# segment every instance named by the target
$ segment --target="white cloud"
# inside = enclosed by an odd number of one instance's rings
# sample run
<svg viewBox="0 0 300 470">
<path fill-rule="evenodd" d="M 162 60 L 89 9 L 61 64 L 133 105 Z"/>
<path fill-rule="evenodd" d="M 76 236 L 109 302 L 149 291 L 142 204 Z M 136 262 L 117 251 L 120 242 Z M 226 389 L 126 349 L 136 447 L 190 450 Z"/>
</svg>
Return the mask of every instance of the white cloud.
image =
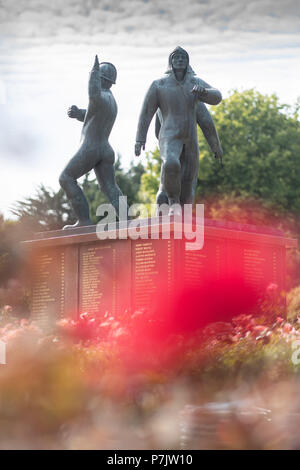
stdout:
<svg viewBox="0 0 300 470">
<path fill-rule="evenodd" d="M 250 1 L 214 0 L 203 2 L 196 0 L 185 0 L 184 4 L 179 0 L 165 0 L 162 4 L 160 0 L 147 1 L 143 0 L 100 1 L 74 0 L 55 1 L 41 0 L 30 0 L 22 1 L 8 0 L 0 9 L 0 20 L 4 33 L 20 37 L 61 37 L 76 33 L 80 35 L 98 35 L 130 33 L 138 35 L 145 45 L 148 39 L 145 33 L 165 30 L 170 34 L 178 32 L 196 31 L 204 26 L 217 30 L 285 32 L 294 32 L 299 31 L 299 17 L 300 9 L 298 0 L 254 0 Z"/>
</svg>

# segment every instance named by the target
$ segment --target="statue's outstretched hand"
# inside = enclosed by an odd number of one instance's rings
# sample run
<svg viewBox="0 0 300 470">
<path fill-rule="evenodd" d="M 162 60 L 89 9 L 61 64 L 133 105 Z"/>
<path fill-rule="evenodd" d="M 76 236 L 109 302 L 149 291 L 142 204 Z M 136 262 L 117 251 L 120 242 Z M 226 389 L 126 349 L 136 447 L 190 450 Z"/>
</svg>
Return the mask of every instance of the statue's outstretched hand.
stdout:
<svg viewBox="0 0 300 470">
<path fill-rule="evenodd" d="M 192 93 L 198 97 L 196 98 L 200 98 L 198 99 L 204 98 L 207 94 L 206 88 L 203 87 L 198 85 L 195 85 L 191 91 L 191 93 Z"/>
<path fill-rule="evenodd" d="M 140 156 L 142 148 L 144 151 L 145 149 L 145 142 L 136 142 L 135 147 L 135 154 L 136 156 Z"/>
<path fill-rule="evenodd" d="M 76 105 L 72 105 L 68 110 L 67 113 L 70 118 L 77 118 L 79 113 L 79 109 Z"/>
<path fill-rule="evenodd" d="M 215 151 L 215 158 L 218 159 L 222 159 L 223 155 L 223 151 L 221 147 L 219 147 L 219 149 Z"/>
<path fill-rule="evenodd" d="M 223 151 L 221 147 L 220 149 L 216 151 L 214 155 L 215 157 L 215 159 L 219 159 L 220 163 L 220 166 L 223 167 Z"/>
</svg>

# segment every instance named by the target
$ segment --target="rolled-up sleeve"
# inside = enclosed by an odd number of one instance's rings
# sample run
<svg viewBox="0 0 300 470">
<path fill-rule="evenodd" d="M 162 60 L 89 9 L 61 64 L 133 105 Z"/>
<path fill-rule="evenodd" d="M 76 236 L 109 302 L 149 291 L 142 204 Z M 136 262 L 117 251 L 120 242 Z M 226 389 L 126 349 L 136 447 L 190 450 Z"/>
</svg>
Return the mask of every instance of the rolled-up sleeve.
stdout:
<svg viewBox="0 0 300 470">
<path fill-rule="evenodd" d="M 136 139 L 137 142 L 146 142 L 147 134 L 150 123 L 154 115 L 158 108 L 157 87 L 155 80 L 151 85 L 145 97 L 142 108 L 139 118 Z"/>
<path fill-rule="evenodd" d="M 214 88 L 203 80 L 199 79 L 199 85 L 205 88 L 207 92 L 206 96 L 203 98 L 201 98 L 201 102 L 202 100 L 203 102 L 211 105 L 215 105 L 219 104 L 222 100 L 222 95 L 220 91 L 218 89 Z"/>
</svg>

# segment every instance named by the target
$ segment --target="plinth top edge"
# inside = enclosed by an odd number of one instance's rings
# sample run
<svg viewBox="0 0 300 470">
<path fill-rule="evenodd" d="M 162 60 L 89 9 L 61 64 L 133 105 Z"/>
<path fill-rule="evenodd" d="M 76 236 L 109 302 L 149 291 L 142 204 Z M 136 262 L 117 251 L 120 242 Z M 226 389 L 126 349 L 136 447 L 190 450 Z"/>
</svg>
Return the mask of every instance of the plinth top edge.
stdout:
<svg viewBox="0 0 300 470">
<path fill-rule="evenodd" d="M 234 232 L 238 235 L 256 235 L 260 238 L 268 238 L 279 241 L 287 247 L 297 247 L 297 240 L 292 238 L 287 237 L 283 231 L 264 226 L 259 226 L 248 224 L 242 224 L 234 222 L 229 222 L 220 220 L 204 219 L 204 230 L 225 237 L 230 237 Z M 67 239 L 74 242 L 77 238 L 79 243 L 90 237 L 97 239 L 97 227 L 99 231 L 99 224 L 64 230 L 47 231 L 34 234 L 34 239 L 23 241 L 22 244 L 26 245 L 39 244 L 44 241 L 54 242 L 59 239 L 64 243 L 68 243 Z M 138 219 L 139 225 L 144 231 L 154 226 L 158 226 L 163 231 L 164 225 L 171 225 L 171 231 L 178 231 L 181 223 L 175 216 L 165 216 L 163 217 L 157 217 L 142 219 Z M 115 224 L 114 223 L 107 233 L 117 233 L 115 238 L 119 238 L 118 234 L 125 231 L 130 230 L 130 223 L 133 221 L 122 221 Z M 188 221 L 194 229 L 199 224 L 196 224 L 196 219 Z M 100 224 L 103 227 L 108 224 Z"/>
</svg>

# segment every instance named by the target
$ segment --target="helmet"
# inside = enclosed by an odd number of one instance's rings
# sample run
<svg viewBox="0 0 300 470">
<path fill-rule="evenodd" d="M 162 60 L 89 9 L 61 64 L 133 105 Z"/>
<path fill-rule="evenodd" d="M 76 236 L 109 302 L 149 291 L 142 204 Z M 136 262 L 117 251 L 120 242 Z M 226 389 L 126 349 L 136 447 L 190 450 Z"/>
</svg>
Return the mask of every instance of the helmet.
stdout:
<svg viewBox="0 0 300 470">
<path fill-rule="evenodd" d="M 101 62 L 100 65 L 100 76 L 113 83 L 114 84 L 116 83 L 117 73 L 117 71 L 115 67 L 112 63 L 106 62 Z"/>
</svg>

